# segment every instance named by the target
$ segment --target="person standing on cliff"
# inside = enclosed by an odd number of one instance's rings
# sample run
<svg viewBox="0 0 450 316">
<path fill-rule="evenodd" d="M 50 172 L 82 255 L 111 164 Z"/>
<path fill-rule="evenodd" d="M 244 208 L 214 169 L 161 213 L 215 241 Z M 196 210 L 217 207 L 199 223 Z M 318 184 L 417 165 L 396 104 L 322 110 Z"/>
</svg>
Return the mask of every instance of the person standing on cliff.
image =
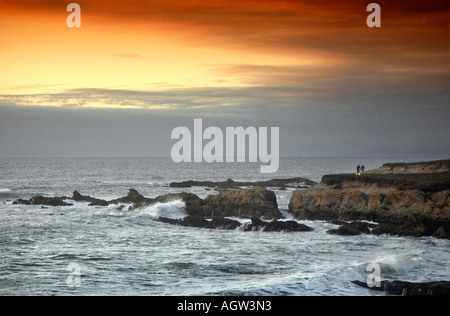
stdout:
<svg viewBox="0 0 450 316">
<path fill-rule="evenodd" d="M 357 167 L 357 171 L 356 175 L 358 176 L 362 173 L 360 173 L 361 168 L 359 164 Z"/>
<path fill-rule="evenodd" d="M 365 167 L 363 164 L 361 167 L 361 172 L 363 175 L 365 171 Z"/>
</svg>

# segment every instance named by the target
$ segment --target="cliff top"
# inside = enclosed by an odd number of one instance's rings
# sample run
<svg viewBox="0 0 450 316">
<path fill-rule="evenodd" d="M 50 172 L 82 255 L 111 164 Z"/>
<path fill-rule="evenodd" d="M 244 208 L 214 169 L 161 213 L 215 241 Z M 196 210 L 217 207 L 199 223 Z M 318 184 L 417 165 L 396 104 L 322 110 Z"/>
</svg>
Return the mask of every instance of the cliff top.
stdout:
<svg viewBox="0 0 450 316">
<path fill-rule="evenodd" d="M 343 189 L 347 187 L 361 186 L 368 185 L 366 186 L 374 185 L 385 188 L 392 187 L 402 191 L 405 190 L 420 190 L 426 192 L 436 192 L 450 189 L 450 172 L 440 172 L 438 173 L 416 173 L 394 174 L 364 174 L 360 176 L 353 174 L 345 174 L 327 175 L 323 176 L 321 184 L 331 186 L 336 189 Z"/>
<path fill-rule="evenodd" d="M 387 163 L 378 169 L 372 170 L 367 171 L 366 173 L 371 174 L 385 174 L 422 173 L 431 173 L 450 172 L 450 159 L 446 160 L 440 160 L 424 162 L 402 163 Z"/>
</svg>

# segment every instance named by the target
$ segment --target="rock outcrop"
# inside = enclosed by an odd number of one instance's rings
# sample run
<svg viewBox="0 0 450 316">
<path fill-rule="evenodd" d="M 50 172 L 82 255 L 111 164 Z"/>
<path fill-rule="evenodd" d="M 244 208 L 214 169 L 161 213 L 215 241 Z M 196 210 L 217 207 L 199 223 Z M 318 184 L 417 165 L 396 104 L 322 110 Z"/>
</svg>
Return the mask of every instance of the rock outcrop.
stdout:
<svg viewBox="0 0 450 316">
<path fill-rule="evenodd" d="M 263 188 L 257 187 L 249 189 L 224 190 L 216 195 L 210 195 L 206 199 L 202 199 L 194 194 L 184 192 L 180 193 L 163 195 L 155 198 L 146 198 L 134 189 L 130 189 L 127 196 L 109 201 L 81 195 L 78 191 L 74 191 L 72 197 L 61 197 L 47 198 L 40 196 L 36 196 L 28 200 L 18 199 L 14 204 L 38 205 L 59 206 L 67 206 L 74 205 L 64 202 L 64 200 L 72 200 L 78 202 L 90 202 L 89 206 L 107 206 L 111 204 L 121 204 L 118 208 L 125 209 L 124 204 L 133 204 L 127 209 L 132 210 L 141 209 L 159 203 L 168 203 L 179 199 L 185 203 L 185 211 L 191 216 L 199 216 L 208 218 L 223 217 L 233 217 L 248 218 L 255 216 L 271 219 L 283 217 L 278 208 L 276 197 L 274 192 Z"/>
<path fill-rule="evenodd" d="M 69 200 L 71 198 L 67 197 L 44 197 L 39 195 L 31 198 L 32 199 L 26 200 L 20 199 L 12 203 L 15 204 L 30 205 L 34 205 L 57 206 L 73 206 L 73 204 L 65 202 L 65 200 Z"/>
<path fill-rule="evenodd" d="M 291 188 L 306 188 L 316 184 L 317 183 L 313 181 L 305 178 L 296 177 L 298 178 L 280 179 L 274 179 L 265 181 L 247 182 L 243 182 L 233 181 L 232 179 L 228 179 L 225 181 L 213 182 L 215 181 L 196 181 L 192 180 L 180 182 L 174 182 L 170 183 L 170 187 L 177 188 L 186 188 L 196 186 L 215 188 L 221 188 L 219 189 L 227 188 L 256 187 L 262 187 L 266 188 L 268 187 Z"/>
<path fill-rule="evenodd" d="M 221 217 L 229 217 L 250 218 L 254 216 L 272 219 L 283 217 L 278 208 L 275 192 L 266 189 L 257 187 L 257 188 L 233 190 L 223 190 L 219 193 L 215 195 L 210 195 L 204 200 L 193 194 L 184 192 L 180 193 L 162 195 L 143 204 L 138 204 L 139 208 L 147 207 L 155 203 L 165 203 L 176 200 L 181 200 L 186 203 L 185 211 L 192 216 L 200 216 L 208 218 Z"/>
<path fill-rule="evenodd" d="M 327 233 L 337 235 L 343 235 L 352 236 L 364 234 L 370 234 L 372 229 L 377 226 L 377 225 L 365 222 L 353 222 L 349 223 L 343 223 L 343 225 L 337 229 L 334 229 L 327 231 Z"/>
<path fill-rule="evenodd" d="M 382 291 L 389 295 L 414 296 L 446 296 L 450 295 L 450 282 L 448 281 L 418 282 L 420 283 L 400 281 L 381 281 L 380 287 L 376 287 L 370 288 L 365 282 L 357 281 L 352 281 L 352 283 L 362 287 L 369 288 L 376 291 Z"/>
<path fill-rule="evenodd" d="M 366 220 L 381 223 L 370 231 L 375 234 L 390 233 L 394 235 L 413 236 L 434 236 L 444 238 L 450 238 L 450 172 L 430 174 L 365 174 L 361 176 L 344 174 L 324 176 L 321 183 L 309 189 L 299 190 L 294 191 L 289 204 L 289 210 L 297 219 L 306 220 L 346 220 L 357 221 Z M 348 225 L 341 230 L 348 230 Z"/>
<path fill-rule="evenodd" d="M 301 224 L 295 221 L 282 221 L 274 220 L 270 222 L 263 221 L 257 217 L 251 217 L 251 223 L 248 223 L 243 226 L 243 231 L 254 231 L 277 232 L 303 232 L 312 231 L 313 229 L 303 224 Z"/>
<path fill-rule="evenodd" d="M 134 189 L 130 189 L 128 195 L 125 197 L 120 198 L 116 199 L 110 201 L 110 204 L 133 204 L 138 205 L 136 204 L 141 204 L 152 201 L 152 199 L 148 199 L 146 198 Z"/>
<path fill-rule="evenodd" d="M 203 210 L 204 215 L 213 217 L 216 216 L 225 217 L 234 216 L 242 218 L 261 217 L 271 219 L 283 217 L 278 208 L 276 196 L 274 192 L 264 188 L 256 187 L 256 188 L 236 190 L 222 190 L 218 195 L 211 195 L 206 198 Z"/>
<path fill-rule="evenodd" d="M 438 160 L 436 161 L 424 162 L 402 163 L 387 163 L 378 169 L 365 171 L 370 174 L 396 174 L 419 173 L 433 173 L 450 172 L 450 160 Z"/>
<path fill-rule="evenodd" d="M 195 216 L 191 215 L 181 219 L 172 219 L 161 217 L 158 219 L 162 222 L 177 225 L 190 227 L 194 227 L 210 229 L 227 230 L 233 230 L 241 226 L 241 223 L 237 221 L 231 219 L 215 217 L 208 221 L 204 217 L 200 216 Z"/>
<path fill-rule="evenodd" d="M 72 200 L 78 202 L 90 202 L 89 206 L 107 206 L 111 203 L 107 201 L 95 198 L 89 196 L 85 196 L 81 195 L 78 191 L 74 191 L 72 196 Z"/>
</svg>

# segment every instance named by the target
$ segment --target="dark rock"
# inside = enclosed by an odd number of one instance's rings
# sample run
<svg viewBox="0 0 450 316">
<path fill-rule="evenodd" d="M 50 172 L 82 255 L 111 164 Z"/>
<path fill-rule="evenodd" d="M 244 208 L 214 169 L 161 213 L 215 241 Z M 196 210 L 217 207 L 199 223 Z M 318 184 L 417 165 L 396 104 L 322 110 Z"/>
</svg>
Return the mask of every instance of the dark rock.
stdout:
<svg viewBox="0 0 450 316">
<path fill-rule="evenodd" d="M 49 198 L 41 196 L 33 196 L 30 201 L 31 205 L 38 205 L 57 206 L 73 206 L 73 204 L 66 203 L 61 199 L 69 199 L 66 197 L 59 197 Z"/>
<path fill-rule="evenodd" d="M 231 217 L 250 218 L 253 216 L 268 218 L 281 218 L 283 217 L 278 208 L 276 197 L 274 192 L 263 188 L 257 187 L 257 188 L 234 190 L 222 190 L 218 195 L 211 195 L 206 198 L 204 207 L 202 207 L 204 216 L 212 217 L 216 216 L 221 217 Z"/>
<path fill-rule="evenodd" d="M 73 193 L 72 198 L 73 201 L 80 202 L 86 201 L 87 202 L 91 202 L 92 198 L 89 196 L 85 196 L 81 195 L 78 191 L 75 190 Z"/>
<path fill-rule="evenodd" d="M 316 182 L 310 180 L 305 178 L 291 178 L 289 179 L 274 179 L 265 181 L 247 182 L 238 182 L 231 179 L 227 179 L 226 181 L 212 182 L 214 181 L 195 181 L 191 180 L 182 182 L 174 182 L 170 183 L 170 187 L 177 188 L 185 188 L 195 186 L 218 188 L 230 188 L 253 187 L 261 187 L 268 188 L 266 187 L 297 188 L 306 188 L 316 184 Z"/>
<path fill-rule="evenodd" d="M 145 204 L 145 203 L 153 201 L 152 199 L 148 199 L 146 198 L 134 189 L 130 189 L 128 195 L 125 197 L 120 198 L 110 201 L 110 204 L 135 204 L 136 206 Z"/>
<path fill-rule="evenodd" d="M 433 235 L 434 237 L 443 238 L 449 239 L 450 237 L 449 230 L 450 232 L 450 227 L 448 226 L 439 226 L 436 230 Z"/>
<path fill-rule="evenodd" d="M 394 235 L 394 236 L 398 235 L 398 225 L 394 224 L 384 223 L 380 223 L 380 224 L 372 229 L 372 234 L 378 235 L 387 234 Z"/>
<path fill-rule="evenodd" d="M 185 217 L 184 219 L 173 219 L 162 217 L 158 218 L 161 222 L 168 223 L 173 225 L 177 225 L 189 227 L 194 227 L 210 229 L 229 230 L 233 230 L 242 225 L 237 221 L 229 219 L 217 217 L 213 218 L 210 222 L 201 216 L 191 216 L 193 215 Z"/>
<path fill-rule="evenodd" d="M 268 231 L 287 232 L 303 232 L 312 231 L 313 229 L 303 224 L 301 224 L 295 221 L 283 221 L 273 220 L 273 221 L 264 226 L 264 231 Z"/>
<path fill-rule="evenodd" d="M 159 217 L 159 219 L 161 222 L 170 224 L 175 225 L 182 225 L 182 220 L 178 219 L 172 219 L 164 217 Z"/>
<path fill-rule="evenodd" d="M 263 221 L 257 217 L 252 217 L 251 219 L 252 223 L 248 223 L 243 226 L 243 231 L 253 231 L 276 232 L 299 232 L 312 231 L 313 229 L 305 225 L 299 223 L 295 221 L 282 221 L 274 220 L 270 222 Z"/>
<path fill-rule="evenodd" d="M 162 196 L 158 196 L 158 197 L 152 200 L 147 202 L 145 206 L 146 207 L 155 203 L 166 203 L 178 200 L 182 200 L 185 204 L 185 210 L 189 215 L 200 216 L 206 216 L 203 208 L 205 204 L 205 201 L 194 194 L 190 193 L 183 192 L 181 193 L 171 194 L 167 194 Z"/>
<path fill-rule="evenodd" d="M 378 291 L 383 291 L 389 295 L 416 296 L 446 296 L 450 295 L 450 281 L 445 281 L 423 282 L 417 283 L 401 281 L 381 281 L 381 287 L 376 287 L 370 288 L 366 283 L 359 281 L 351 281 L 356 285 Z"/>
<path fill-rule="evenodd" d="M 229 230 L 233 230 L 241 226 L 241 223 L 235 220 L 225 218 L 221 217 L 215 217 L 204 227 L 210 229 Z"/>
<path fill-rule="evenodd" d="M 200 216 L 186 216 L 182 221 L 182 226 L 195 227 L 203 228 L 207 226 L 209 222 L 204 218 Z"/>
<path fill-rule="evenodd" d="M 110 204 L 110 202 L 104 200 L 98 199 L 93 199 L 91 203 L 87 206 L 109 206 Z"/>
<path fill-rule="evenodd" d="M 90 202 L 89 206 L 107 206 L 111 203 L 110 202 L 103 200 L 95 198 L 89 196 L 85 196 L 81 195 L 78 191 L 74 191 L 71 199 L 77 202 Z"/>
<path fill-rule="evenodd" d="M 208 224 L 209 223 L 204 217 L 200 216 L 188 216 L 183 219 L 173 219 L 162 217 L 158 218 L 161 222 L 168 223 L 173 225 L 177 225 L 189 227 L 194 227 L 205 228 Z"/>
<path fill-rule="evenodd" d="M 349 223 L 346 223 L 337 229 L 333 229 L 326 232 L 332 234 L 339 235 L 354 236 L 364 234 L 370 234 L 371 232 L 370 228 L 376 227 L 377 225 L 372 224 L 364 222 L 353 222 Z"/>
<path fill-rule="evenodd" d="M 36 205 L 57 206 L 73 206 L 73 204 L 70 204 L 63 201 L 69 199 L 68 197 L 51 197 L 51 198 L 40 196 L 35 196 L 28 200 L 19 199 L 12 204 L 17 205 L 19 204 L 24 205 Z"/>
<path fill-rule="evenodd" d="M 384 292 L 384 285 L 386 281 L 382 281 L 380 282 L 380 286 L 369 287 L 367 283 L 368 282 L 364 282 L 357 280 L 352 281 L 350 282 L 352 283 L 359 286 L 370 289 L 375 291 L 379 291 Z"/>
<path fill-rule="evenodd" d="M 30 200 L 18 199 L 18 200 L 13 202 L 12 204 L 15 205 L 31 205 L 31 201 Z"/>
<path fill-rule="evenodd" d="M 146 207 L 155 203 L 166 203 L 177 200 L 183 200 L 186 205 L 185 210 L 189 215 L 196 216 L 201 216 L 206 218 L 223 217 L 233 217 L 249 218 L 252 216 L 263 216 L 269 218 L 281 218 L 282 216 L 278 209 L 275 193 L 263 188 L 254 188 L 250 189 L 230 190 L 223 190 L 218 194 L 208 196 L 205 201 L 194 194 L 184 192 L 175 194 L 165 194 L 145 203 Z"/>
<path fill-rule="evenodd" d="M 265 224 L 268 224 L 268 222 L 266 222 L 262 221 L 259 217 L 253 216 L 251 218 L 251 223 L 246 223 L 242 228 L 243 231 L 260 231 L 264 229 Z"/>
</svg>

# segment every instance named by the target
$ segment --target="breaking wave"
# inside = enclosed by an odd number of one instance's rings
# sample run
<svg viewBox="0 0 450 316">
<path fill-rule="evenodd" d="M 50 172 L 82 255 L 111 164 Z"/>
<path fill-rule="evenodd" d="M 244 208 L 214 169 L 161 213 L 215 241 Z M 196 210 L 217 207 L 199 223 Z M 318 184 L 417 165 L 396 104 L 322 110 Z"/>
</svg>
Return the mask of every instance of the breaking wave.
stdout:
<svg viewBox="0 0 450 316">
<path fill-rule="evenodd" d="M 175 200 L 170 202 L 164 203 L 157 203 L 149 206 L 143 210 L 144 214 L 151 216 L 153 219 L 158 220 L 160 216 L 172 219 L 181 219 L 189 215 L 185 211 L 186 206 L 184 201 L 179 200 Z"/>
</svg>

